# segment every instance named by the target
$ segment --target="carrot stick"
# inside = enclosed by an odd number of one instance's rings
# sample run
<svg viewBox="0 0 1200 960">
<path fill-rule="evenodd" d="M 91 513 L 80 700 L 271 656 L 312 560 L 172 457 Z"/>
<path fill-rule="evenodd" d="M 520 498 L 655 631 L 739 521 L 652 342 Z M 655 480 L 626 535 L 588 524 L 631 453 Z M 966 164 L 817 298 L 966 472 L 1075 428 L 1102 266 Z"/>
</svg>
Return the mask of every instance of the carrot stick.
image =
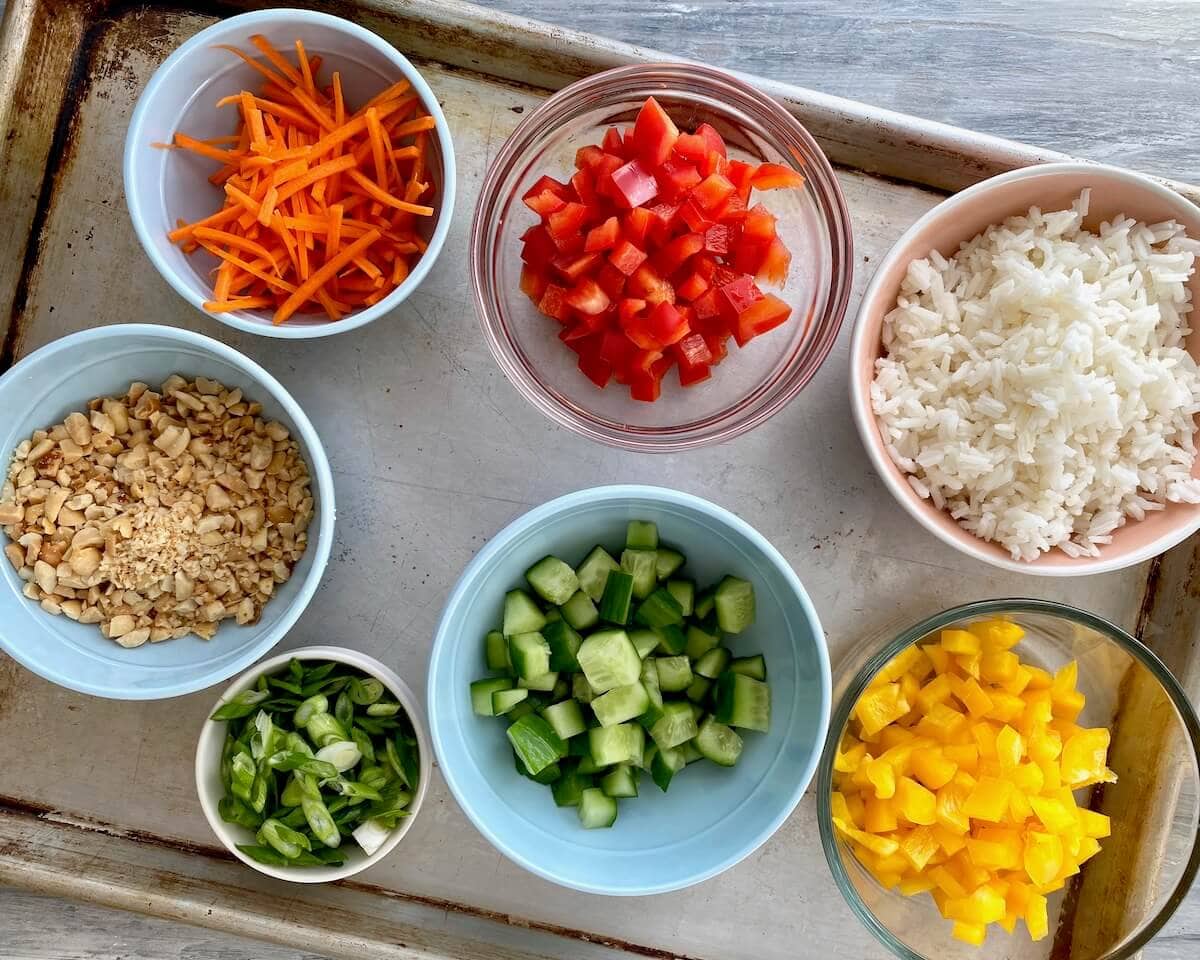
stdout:
<svg viewBox="0 0 1200 960">
<path fill-rule="evenodd" d="M 198 227 L 192 232 L 196 238 L 202 240 L 207 239 L 216 241 L 230 247 L 254 254 L 265 259 L 271 259 L 271 254 L 260 244 L 256 242 L 229 232 L 208 227 Z"/>
<path fill-rule="evenodd" d="M 253 100 L 255 105 L 265 114 L 290 121 L 293 125 L 306 129 L 317 130 L 318 128 L 314 121 L 301 111 L 269 99 L 254 96 Z M 217 101 L 217 106 L 221 107 L 236 103 L 241 103 L 242 99 L 240 94 L 225 97 Z"/>
<path fill-rule="evenodd" d="M 285 200 L 316 182 L 338 172 L 349 170 L 355 166 L 356 162 L 352 156 L 343 156 L 319 165 L 301 176 L 290 181 L 284 188 L 279 191 L 279 202 Z"/>
<path fill-rule="evenodd" d="M 220 149 L 181 133 L 176 132 L 173 141 L 175 146 L 189 151 L 224 164 L 228 164 L 236 159 L 236 154 L 233 150 Z"/>
<path fill-rule="evenodd" d="M 335 124 L 339 127 L 345 123 L 345 108 L 340 73 L 335 71 L 332 76 L 334 112 L 334 118 Z"/>
<path fill-rule="evenodd" d="M 341 319 L 344 314 L 339 308 L 327 292 L 323 290 L 319 290 L 316 294 L 316 298 L 321 304 L 330 320 L 335 321 Z"/>
<path fill-rule="evenodd" d="M 262 280 L 271 286 L 275 286 L 284 291 L 291 292 L 295 290 L 295 285 L 278 276 L 274 276 L 265 270 L 262 265 L 262 261 L 248 262 L 227 251 L 222 250 L 213 243 L 200 241 L 202 246 L 214 255 L 232 264 L 236 267 Z M 278 260 L 272 257 L 268 262 L 278 270 Z"/>
<path fill-rule="evenodd" d="M 357 170 L 351 169 L 346 174 L 353 182 L 359 185 L 366 194 L 380 203 L 421 216 L 432 216 L 436 211 L 431 207 L 415 204 L 402 200 L 383 190 Z"/>
<path fill-rule="evenodd" d="M 287 84 L 285 78 L 278 75 L 236 47 L 218 43 L 217 48 L 233 53 L 266 78 L 271 83 L 286 90 Z"/>
<path fill-rule="evenodd" d="M 257 145 L 266 146 L 266 136 L 261 112 L 257 108 L 254 103 L 254 97 L 244 91 L 241 95 L 241 107 L 244 120 L 251 133 L 251 148 Z"/>
<path fill-rule="evenodd" d="M 365 115 L 369 137 L 369 143 L 375 169 L 376 182 L 381 190 L 387 190 L 388 182 L 387 155 L 384 139 L 386 135 L 383 130 L 378 115 L 378 111 L 374 108 L 369 108 Z"/>
<path fill-rule="evenodd" d="M 381 235 L 378 231 L 370 231 L 352 243 L 326 262 L 300 285 L 277 310 L 272 321 L 277 325 L 284 322 L 347 264 L 377 241 Z"/>
<path fill-rule="evenodd" d="M 392 132 L 392 136 L 397 138 L 434 129 L 436 125 L 436 120 L 430 116 L 425 116 L 401 124 Z"/>
<path fill-rule="evenodd" d="M 209 312 L 227 312 L 245 309 L 255 309 L 272 306 L 274 301 L 268 297 L 258 296 L 244 298 L 207 301 L 203 304 L 205 310 Z"/>
<path fill-rule="evenodd" d="M 411 83 L 407 80 L 401 80 L 378 94 L 364 105 L 355 115 L 356 117 L 364 114 L 367 109 L 377 106 L 387 101 L 397 98 L 411 88 Z"/>
<path fill-rule="evenodd" d="M 264 54 L 276 69 L 294 84 L 298 84 L 302 81 L 300 74 L 287 60 L 264 36 L 256 34 L 249 38 L 251 43 Z"/>
<path fill-rule="evenodd" d="M 191 238 L 197 227 L 219 227 L 237 218 L 241 211 L 235 207 L 229 207 L 191 224 L 185 224 L 170 232 L 167 237 L 174 243 Z"/>
<path fill-rule="evenodd" d="M 344 207 L 340 204 L 336 204 L 330 207 L 330 214 L 326 237 L 326 260 L 337 254 L 340 242 L 343 225 Z"/>
<path fill-rule="evenodd" d="M 335 124 L 323 107 L 316 102 L 300 87 L 296 85 L 291 91 L 293 97 L 308 114 L 325 130 L 332 132 L 335 128 Z"/>
<path fill-rule="evenodd" d="M 313 72 L 302 41 L 298 38 L 295 42 L 301 80 L 301 84 L 310 97 L 317 98 L 317 93 L 313 79 Z"/>
</svg>

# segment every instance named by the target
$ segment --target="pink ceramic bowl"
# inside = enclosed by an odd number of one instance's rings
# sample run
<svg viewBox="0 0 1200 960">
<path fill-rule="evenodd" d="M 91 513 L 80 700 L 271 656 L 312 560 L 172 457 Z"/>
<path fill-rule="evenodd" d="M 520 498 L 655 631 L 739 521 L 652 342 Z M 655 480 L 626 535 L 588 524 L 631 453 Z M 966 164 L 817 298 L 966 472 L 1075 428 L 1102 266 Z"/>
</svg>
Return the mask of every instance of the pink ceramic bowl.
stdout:
<svg viewBox="0 0 1200 960">
<path fill-rule="evenodd" d="M 1122 569 L 1156 556 L 1200 529 L 1200 505 L 1173 504 L 1141 521 L 1130 521 L 1113 533 L 1113 542 L 1101 548 L 1100 557 L 1074 559 L 1055 549 L 1030 562 L 1014 560 L 1004 547 L 981 539 L 963 529 L 944 511 L 917 496 L 886 452 L 868 394 L 876 359 L 882 354 L 881 333 L 885 315 L 892 310 L 909 263 L 936 250 L 947 257 L 987 227 L 1038 205 L 1043 210 L 1067 209 L 1083 188 L 1092 188 L 1087 226 L 1091 229 L 1121 213 L 1147 223 L 1174 219 L 1185 226 L 1190 237 L 1200 238 L 1200 208 L 1158 182 L 1127 170 L 1085 163 L 1053 163 L 1018 170 L 989 179 L 947 199 L 914 223 L 899 239 L 880 264 L 862 299 L 851 345 L 850 398 L 857 429 L 873 465 L 898 503 L 931 533 L 967 555 L 1007 570 L 1042 576 L 1076 576 Z M 1190 335 L 1187 349 L 1200 360 L 1200 332 Z M 1193 303 L 1200 304 L 1200 275 L 1193 274 L 1190 284 Z M 1200 305 L 1192 316 L 1193 327 L 1200 327 Z M 1193 473 L 1200 477 L 1200 464 Z"/>
</svg>

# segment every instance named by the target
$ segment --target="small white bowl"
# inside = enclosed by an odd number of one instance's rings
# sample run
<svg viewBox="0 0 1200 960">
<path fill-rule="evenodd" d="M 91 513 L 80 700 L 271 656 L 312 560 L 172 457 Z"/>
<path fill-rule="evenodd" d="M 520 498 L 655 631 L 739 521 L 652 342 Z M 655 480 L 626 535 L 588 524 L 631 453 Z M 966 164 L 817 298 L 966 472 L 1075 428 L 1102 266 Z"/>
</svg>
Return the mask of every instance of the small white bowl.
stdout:
<svg viewBox="0 0 1200 960">
<path fill-rule="evenodd" d="M 350 649 L 330 646 L 308 646 L 280 654 L 258 663 L 229 686 L 209 712 L 210 716 L 227 700 L 254 685 L 260 675 L 276 673 L 293 658 L 303 661 L 334 661 L 352 666 L 380 680 L 401 705 L 409 718 L 418 741 L 420 779 L 409 809 L 410 815 L 402 820 L 379 849 L 369 857 L 354 841 L 344 841 L 342 849 L 346 852 L 346 863 L 337 867 L 276 867 L 253 860 L 236 848 L 238 843 L 256 843 L 254 833 L 243 827 L 225 822 L 218 813 L 218 804 L 225 791 L 220 778 L 220 764 L 226 729 L 226 722 L 206 719 L 199 736 L 195 760 L 197 791 L 203 812 L 213 831 L 228 850 L 242 862 L 262 873 L 279 879 L 301 883 L 331 882 L 349 877 L 379 862 L 393 850 L 410 829 L 427 794 L 432 768 L 432 752 L 420 704 L 411 690 L 397 674 L 374 658 Z"/>
<path fill-rule="evenodd" d="M 436 261 L 448 232 L 455 201 L 455 159 L 450 131 L 436 96 L 412 64 L 388 42 L 355 23 L 320 12 L 273 8 L 230 17 L 202 30 L 176 49 L 155 72 L 138 100 L 125 140 L 123 171 L 127 205 L 137 236 L 156 269 L 180 295 L 199 310 L 236 329 L 255 334 L 286 339 L 318 338 L 357 329 L 396 308 L 419 286 Z M 382 301 L 334 321 L 312 314 L 296 315 L 283 324 L 274 326 L 268 311 L 247 310 L 209 315 L 202 304 L 213 297 L 208 270 L 218 262 L 203 250 L 187 255 L 166 236 L 180 218 L 189 223 L 221 209 L 224 191 L 207 182 L 215 164 L 184 151 L 155 148 L 154 143 L 170 143 L 177 131 L 204 138 L 230 134 L 236 118 L 232 108 L 216 109 L 216 100 L 244 89 L 257 90 L 262 83 L 258 73 L 217 44 L 234 45 L 253 55 L 258 53 L 247 41 L 253 34 L 262 34 L 279 49 L 291 52 L 297 39 L 303 40 L 308 54 L 323 57 L 322 76 L 340 70 L 347 104 L 360 105 L 390 84 L 406 78 L 436 123 L 429 170 L 436 187 L 435 212 L 427 248 L 406 280 Z"/>
</svg>

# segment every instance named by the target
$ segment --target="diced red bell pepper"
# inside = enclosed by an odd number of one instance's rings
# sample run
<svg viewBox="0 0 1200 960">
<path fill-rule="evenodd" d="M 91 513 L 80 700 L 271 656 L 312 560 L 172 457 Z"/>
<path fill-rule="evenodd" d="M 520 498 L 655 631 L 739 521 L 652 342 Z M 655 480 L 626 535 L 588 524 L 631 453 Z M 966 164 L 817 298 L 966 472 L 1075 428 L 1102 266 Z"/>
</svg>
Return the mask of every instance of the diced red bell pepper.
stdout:
<svg viewBox="0 0 1200 960">
<path fill-rule="evenodd" d="M 718 292 L 718 300 L 722 314 L 730 323 L 730 329 L 746 309 L 763 298 L 763 294 L 750 275 L 742 275 L 731 281 L 720 286 Z"/>
<path fill-rule="evenodd" d="M 701 163 L 710 151 L 709 143 L 705 138 L 697 134 L 683 132 L 678 136 L 673 151 L 680 157 L 695 164 Z"/>
<path fill-rule="evenodd" d="M 673 303 L 675 299 L 675 292 L 669 281 L 662 277 L 648 264 L 642 264 L 631 277 L 626 289 L 630 296 L 646 300 L 649 304 L 654 305 L 663 302 Z"/>
<path fill-rule="evenodd" d="M 715 275 L 718 265 L 715 257 L 707 253 L 702 253 L 695 256 L 690 263 L 690 267 L 711 285 L 711 282 Z"/>
<path fill-rule="evenodd" d="M 572 314 L 569 306 L 566 301 L 567 290 L 555 283 L 549 283 L 546 287 L 538 304 L 538 310 L 545 315 L 554 319 L 561 323 L 566 324 L 572 319 Z"/>
<path fill-rule="evenodd" d="M 619 304 L 618 309 L 618 323 L 626 337 L 642 351 L 660 351 L 663 345 L 650 333 L 646 326 L 646 318 L 643 311 L 634 311 L 630 309 L 624 309 Z M 635 301 L 643 305 L 645 301 Z M 631 303 L 627 300 L 621 303 Z"/>
<path fill-rule="evenodd" d="M 648 243 L 665 244 L 672 237 L 672 224 L 679 209 L 680 204 L 666 203 L 658 203 L 648 208 L 651 215 Z"/>
<path fill-rule="evenodd" d="M 657 252 L 653 259 L 656 268 L 661 275 L 668 276 L 675 273 L 689 258 L 703 250 L 704 246 L 704 237 L 697 233 L 688 233 L 677 237 L 670 241 Z"/>
<path fill-rule="evenodd" d="M 601 265 L 595 276 L 596 281 L 608 296 L 614 300 L 621 298 L 624 293 L 627 277 L 609 261 Z"/>
<path fill-rule="evenodd" d="M 702 335 L 698 333 L 689 333 L 675 344 L 672 349 L 680 364 L 697 365 L 708 365 L 712 363 L 713 355 L 707 343 Z"/>
<path fill-rule="evenodd" d="M 705 179 L 693 189 L 691 197 L 703 210 L 712 211 L 721 206 L 735 192 L 735 186 L 728 178 L 718 173 L 714 173 Z"/>
<path fill-rule="evenodd" d="M 604 152 L 601 146 L 594 145 L 588 145 L 578 149 L 575 158 L 575 165 L 578 170 L 590 169 Z"/>
<path fill-rule="evenodd" d="M 728 354 L 727 341 L 729 334 L 727 332 L 722 334 L 705 334 L 704 338 L 713 357 L 711 365 L 715 366 L 725 359 Z"/>
<path fill-rule="evenodd" d="M 631 360 L 629 366 L 631 371 L 638 374 L 653 374 L 657 365 L 663 358 L 663 353 L 660 348 L 641 349 Z"/>
<path fill-rule="evenodd" d="M 551 264 L 555 271 L 566 280 L 572 283 L 577 281 L 590 271 L 600 259 L 600 254 L 595 253 L 581 255 L 571 254 L 565 254 L 554 259 Z"/>
<path fill-rule="evenodd" d="M 584 251 L 588 253 L 608 250 L 615 246 L 620 238 L 620 225 L 617 216 L 611 216 L 600 225 L 589 230 L 586 236 Z"/>
<path fill-rule="evenodd" d="M 650 228 L 655 219 L 646 208 L 640 207 L 629 211 L 623 216 L 622 226 L 625 236 L 635 245 L 643 250 L 647 247 Z"/>
<path fill-rule="evenodd" d="M 715 223 L 712 218 L 707 212 L 702 210 L 694 200 L 689 198 L 682 205 L 677 214 L 677 218 L 690 232 L 703 233 Z"/>
<path fill-rule="evenodd" d="M 543 271 L 549 267 L 551 261 L 558 255 L 558 251 L 547 230 L 540 224 L 524 234 L 524 242 L 521 256 L 522 260 L 532 268 Z"/>
<path fill-rule="evenodd" d="M 619 156 L 624 157 L 625 152 L 624 139 L 620 130 L 615 127 L 610 127 L 605 133 L 602 142 L 602 147 L 605 152 Z"/>
<path fill-rule="evenodd" d="M 639 349 L 628 338 L 624 333 L 618 330 L 608 330 L 603 335 L 600 350 L 600 357 L 608 362 L 614 369 L 626 369 Z"/>
<path fill-rule="evenodd" d="M 653 174 L 640 160 L 635 159 L 626 163 L 611 173 L 611 181 L 618 200 L 626 206 L 631 208 L 645 205 L 657 195 L 659 185 Z"/>
<path fill-rule="evenodd" d="M 713 212 L 715 217 L 728 225 L 733 225 L 741 223 L 745 217 L 747 204 L 739 192 L 733 192 L 718 209 Z"/>
<path fill-rule="evenodd" d="M 790 315 L 792 307 L 773 294 L 767 294 L 761 299 L 752 304 L 739 314 L 734 332 L 734 337 L 739 346 L 743 346 L 752 339 L 784 323 Z"/>
<path fill-rule="evenodd" d="M 572 176 L 570 182 L 580 203 L 588 207 L 594 207 L 600 202 L 597 195 L 594 176 L 589 169 L 580 169 Z"/>
<path fill-rule="evenodd" d="M 695 133 L 704 140 L 710 152 L 714 152 L 723 158 L 727 156 L 726 143 L 718 131 L 708 123 L 701 123 L 696 129 Z"/>
<path fill-rule="evenodd" d="M 671 303 L 663 301 L 657 304 L 646 316 L 646 329 L 648 333 L 664 346 L 676 343 L 687 335 L 690 329 L 685 316 Z"/>
<path fill-rule="evenodd" d="M 748 200 L 750 195 L 751 182 L 757 168 L 750 164 L 736 160 L 730 160 L 726 166 L 725 175 L 734 185 L 736 190 L 744 199 Z"/>
<path fill-rule="evenodd" d="M 697 272 L 691 274 L 680 284 L 675 288 L 678 298 L 688 301 L 694 301 L 709 289 L 709 282 Z"/>
<path fill-rule="evenodd" d="M 520 288 L 535 304 L 539 302 L 549 282 L 547 277 L 540 271 L 525 264 L 522 268 L 520 279 Z"/>
<path fill-rule="evenodd" d="M 792 255 L 778 235 L 768 245 L 756 276 L 768 283 L 782 285 L 786 283 Z"/>
<path fill-rule="evenodd" d="M 565 299 L 568 305 L 583 314 L 590 316 L 601 314 L 610 307 L 611 301 L 609 297 L 595 281 L 589 278 L 584 278 L 576 283 L 567 293 Z"/>
<path fill-rule="evenodd" d="M 706 364 L 694 365 L 688 365 L 680 361 L 678 367 L 678 377 L 681 386 L 686 387 L 692 386 L 710 379 L 712 375 L 711 366 Z"/>
<path fill-rule="evenodd" d="M 755 189 L 768 190 L 783 188 L 788 189 L 802 189 L 805 183 L 805 179 L 800 173 L 789 167 L 780 164 L 770 163 L 763 163 L 758 166 L 751 179 L 751 184 Z"/>
<path fill-rule="evenodd" d="M 631 276 L 646 260 L 648 256 L 643 250 L 627 239 L 621 239 L 613 249 L 608 258 L 610 263 L 625 276 Z"/>
<path fill-rule="evenodd" d="M 562 341 L 571 349 L 577 352 L 587 349 L 586 342 L 581 345 L 579 341 L 590 341 L 595 335 L 588 323 L 578 322 L 564 327 L 558 334 L 558 338 Z"/>
<path fill-rule="evenodd" d="M 760 241 L 768 243 L 777 236 L 776 219 L 762 204 L 757 204 L 748 210 L 742 222 L 742 239 L 751 242 Z"/>
<path fill-rule="evenodd" d="M 706 292 L 692 302 L 692 306 L 698 320 L 706 324 L 713 319 L 719 318 L 721 311 L 716 288 L 711 287 Z"/>
<path fill-rule="evenodd" d="M 655 175 L 660 187 L 660 193 L 665 196 L 674 197 L 685 193 L 697 185 L 702 179 L 695 165 L 673 157 L 666 160 L 656 171 Z"/>
<path fill-rule="evenodd" d="M 540 217 L 545 218 L 550 214 L 562 209 L 567 201 L 557 193 L 547 189 L 536 194 L 524 196 L 524 204 Z"/>
<path fill-rule="evenodd" d="M 588 218 L 588 208 L 581 203 L 569 202 L 562 209 L 549 215 L 546 221 L 546 226 L 551 238 L 560 249 L 564 241 L 580 233 Z"/>
<path fill-rule="evenodd" d="M 657 167 L 667 160 L 679 135 L 679 131 L 666 112 L 654 98 L 650 97 L 643 104 L 635 121 L 633 138 L 637 156 L 645 166 L 652 169 Z"/>
<path fill-rule="evenodd" d="M 756 276 L 761 272 L 772 241 L 750 240 L 743 240 L 738 246 L 733 258 L 733 268 L 739 272 Z"/>
<path fill-rule="evenodd" d="M 724 256 L 730 252 L 731 228 L 725 224 L 713 224 L 704 231 L 704 250 L 711 254 Z"/>
<path fill-rule="evenodd" d="M 597 354 L 581 354 L 578 363 L 579 368 L 597 387 L 604 388 L 611 378 L 613 370 L 611 365 Z"/>
<path fill-rule="evenodd" d="M 623 328 L 635 321 L 647 306 L 646 301 L 634 298 L 624 298 L 618 304 L 618 319 L 620 324 Z"/>
<path fill-rule="evenodd" d="M 556 194 L 565 200 L 568 198 L 569 192 L 567 185 L 547 175 L 543 175 L 529 188 L 523 196 L 523 201 L 547 191 Z"/>
<path fill-rule="evenodd" d="M 646 402 L 656 402 L 661 395 L 661 379 L 649 374 L 637 374 L 630 379 L 630 394 L 633 399 Z"/>
<path fill-rule="evenodd" d="M 591 169 L 596 194 L 600 197 L 620 202 L 620 196 L 615 187 L 612 180 L 612 174 L 626 162 L 621 157 L 606 153 L 602 159 Z"/>
</svg>

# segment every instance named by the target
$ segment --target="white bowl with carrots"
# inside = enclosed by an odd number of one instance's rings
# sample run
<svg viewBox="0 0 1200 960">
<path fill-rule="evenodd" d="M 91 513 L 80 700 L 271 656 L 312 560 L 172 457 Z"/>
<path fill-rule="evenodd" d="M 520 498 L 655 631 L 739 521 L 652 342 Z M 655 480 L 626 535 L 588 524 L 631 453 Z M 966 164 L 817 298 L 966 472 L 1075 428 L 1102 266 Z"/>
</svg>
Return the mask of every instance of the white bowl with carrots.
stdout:
<svg viewBox="0 0 1200 960">
<path fill-rule="evenodd" d="M 379 36 L 349 21 L 313 11 L 278 9 L 252 12 L 218 22 L 181 45 L 156 71 L 135 107 L 124 147 L 124 181 L 128 208 L 140 242 L 157 270 L 187 302 L 230 326 L 251 333 L 289 339 L 321 337 L 359 328 L 398 306 L 425 279 L 444 243 L 454 206 L 455 160 L 448 125 L 428 84 L 405 57 Z"/>
</svg>

